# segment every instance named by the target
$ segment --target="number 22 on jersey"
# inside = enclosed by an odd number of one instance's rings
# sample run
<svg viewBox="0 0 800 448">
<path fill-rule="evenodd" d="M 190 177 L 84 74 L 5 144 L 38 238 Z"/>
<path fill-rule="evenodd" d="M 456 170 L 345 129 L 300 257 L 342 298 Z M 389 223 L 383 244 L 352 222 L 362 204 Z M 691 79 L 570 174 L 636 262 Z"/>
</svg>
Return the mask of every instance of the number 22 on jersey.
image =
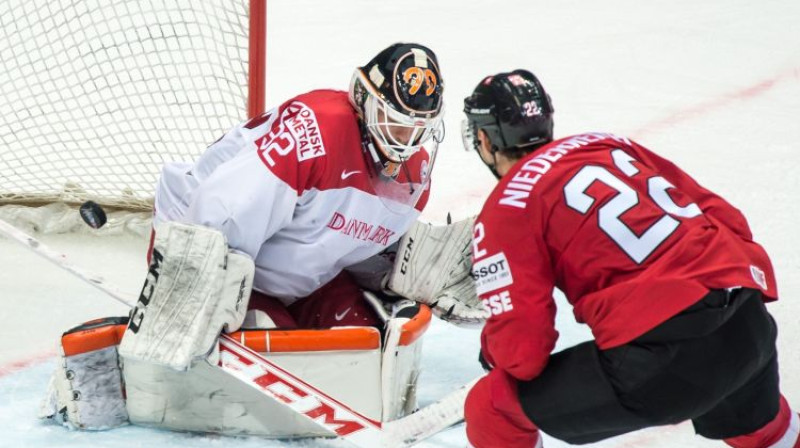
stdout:
<svg viewBox="0 0 800 448">
<path fill-rule="evenodd" d="M 567 206 L 584 215 L 588 213 L 596 200 L 585 192 L 594 182 L 598 181 L 615 190 L 617 194 L 610 200 L 597 209 L 599 228 L 611 239 L 637 264 L 644 262 L 650 254 L 678 228 L 681 222 L 672 216 L 691 218 L 702 214 L 700 209 L 694 202 L 680 208 L 667 193 L 668 188 L 675 188 L 662 176 L 653 176 L 647 179 L 647 193 L 649 198 L 666 213 L 639 236 L 619 218 L 620 216 L 637 205 L 641 199 L 637 191 L 604 167 L 593 165 L 587 165 L 580 169 L 564 186 L 564 195 Z M 626 177 L 635 177 L 641 171 L 632 163 L 636 160 L 620 149 L 615 149 L 611 151 L 612 161 Z"/>
</svg>

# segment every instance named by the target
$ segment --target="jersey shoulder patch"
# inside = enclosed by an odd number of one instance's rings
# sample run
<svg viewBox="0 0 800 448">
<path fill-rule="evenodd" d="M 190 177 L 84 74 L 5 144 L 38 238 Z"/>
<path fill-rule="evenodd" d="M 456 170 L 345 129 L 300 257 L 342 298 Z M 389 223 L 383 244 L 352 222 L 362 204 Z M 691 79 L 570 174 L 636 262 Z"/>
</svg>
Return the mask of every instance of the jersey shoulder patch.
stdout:
<svg viewBox="0 0 800 448">
<path fill-rule="evenodd" d="M 319 90 L 300 95 L 285 102 L 275 112 L 278 116 L 264 133 L 254 138 L 253 143 L 261 162 L 274 174 L 299 192 L 316 187 L 325 176 L 326 168 L 332 163 L 329 159 L 339 151 L 339 146 L 346 145 L 349 140 L 358 141 L 357 137 L 347 136 L 358 133 L 355 116 L 344 92 L 329 90 Z"/>
<path fill-rule="evenodd" d="M 274 168 L 284 159 L 295 155 L 297 161 L 301 162 L 324 156 L 326 151 L 319 124 L 313 110 L 304 103 L 297 101 L 292 101 L 280 108 L 280 115 L 267 133 L 257 138 L 255 144 L 260 158 L 269 168 Z"/>
</svg>

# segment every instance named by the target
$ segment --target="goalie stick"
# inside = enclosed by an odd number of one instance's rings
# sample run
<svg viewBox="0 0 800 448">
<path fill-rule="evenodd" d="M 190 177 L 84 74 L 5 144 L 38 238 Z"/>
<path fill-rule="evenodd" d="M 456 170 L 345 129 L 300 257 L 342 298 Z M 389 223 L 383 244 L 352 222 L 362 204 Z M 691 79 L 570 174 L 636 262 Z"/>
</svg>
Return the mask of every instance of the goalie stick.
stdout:
<svg viewBox="0 0 800 448">
<path fill-rule="evenodd" d="M 226 335 L 220 335 L 220 368 L 256 390 L 266 397 L 302 416 L 330 433 L 332 437 L 341 438 L 360 448 L 403 448 L 412 446 L 463 420 L 463 405 L 467 394 L 477 380 L 473 380 L 438 401 L 402 418 L 388 422 L 378 422 L 362 415 L 317 389 Z M 0 219 L 0 232 L 59 267 L 67 271 L 125 305 L 133 308 L 134 298 L 109 284 L 102 277 L 70 263 L 65 255 L 52 250 L 36 239 L 4 221 Z"/>
<path fill-rule="evenodd" d="M 67 259 L 66 255 L 58 253 L 46 246 L 36 239 L 3 220 L 0 220 L 0 232 L 11 238 L 40 256 L 72 274 L 132 309 L 136 301 L 133 294 L 126 293 L 109 284 L 100 276 L 74 265 Z"/>
</svg>

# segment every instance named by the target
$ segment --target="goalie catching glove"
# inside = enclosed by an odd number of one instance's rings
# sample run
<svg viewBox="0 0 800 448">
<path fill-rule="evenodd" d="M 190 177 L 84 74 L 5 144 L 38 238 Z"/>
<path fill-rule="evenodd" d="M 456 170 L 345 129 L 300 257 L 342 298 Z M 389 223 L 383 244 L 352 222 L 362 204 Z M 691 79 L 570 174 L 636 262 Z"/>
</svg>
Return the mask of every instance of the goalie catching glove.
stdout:
<svg viewBox="0 0 800 448">
<path fill-rule="evenodd" d="M 436 316 L 455 325 L 480 325 L 488 318 L 488 312 L 478 298 L 471 274 L 471 252 L 472 230 L 475 218 L 471 217 L 448 225 L 437 226 L 417 221 L 405 235 L 401 238 L 393 267 L 387 278 L 386 286 L 389 291 L 402 296 L 428 305 Z"/>
</svg>

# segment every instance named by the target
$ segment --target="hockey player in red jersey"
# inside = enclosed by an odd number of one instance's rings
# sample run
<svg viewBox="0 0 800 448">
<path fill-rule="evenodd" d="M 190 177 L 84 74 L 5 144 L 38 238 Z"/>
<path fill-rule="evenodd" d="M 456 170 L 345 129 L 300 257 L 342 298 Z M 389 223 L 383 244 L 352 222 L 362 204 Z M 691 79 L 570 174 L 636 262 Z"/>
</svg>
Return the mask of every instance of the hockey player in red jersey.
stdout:
<svg viewBox="0 0 800 448">
<path fill-rule="evenodd" d="M 602 133 L 581 134 L 553 141 L 553 106 L 541 83 L 528 71 L 518 70 L 485 78 L 465 101 L 464 141 L 500 179 L 475 223 L 473 238 L 473 276 L 479 297 L 491 312 L 482 333 L 481 361 L 490 372 L 470 392 L 465 407 L 468 440 L 475 447 L 531 448 L 543 446 L 539 430 L 572 444 L 590 443 L 643 428 L 691 420 L 697 434 L 739 448 L 800 448 L 798 418 L 779 391 L 775 323 L 763 304 L 779 298 L 770 258 L 754 239 L 742 212 L 702 186 L 673 164 L 628 138 Z M 562 291 L 574 308 L 575 319 L 590 326 L 595 339 L 551 355 L 556 341 L 554 287 Z"/>
<path fill-rule="evenodd" d="M 354 73 L 349 91 L 317 90 L 291 98 L 276 108 L 230 130 L 193 163 L 169 163 L 163 169 L 155 200 L 155 225 L 168 221 L 196 224 L 221 231 L 232 249 L 249 257 L 255 262 L 254 286 L 245 327 L 315 328 L 346 325 L 373 325 L 379 322 L 374 311 L 365 303 L 348 268 L 378 254 L 394 244 L 416 220 L 428 199 L 431 171 L 442 132 L 442 99 L 443 83 L 435 54 L 421 44 L 392 44 Z"/>
</svg>

